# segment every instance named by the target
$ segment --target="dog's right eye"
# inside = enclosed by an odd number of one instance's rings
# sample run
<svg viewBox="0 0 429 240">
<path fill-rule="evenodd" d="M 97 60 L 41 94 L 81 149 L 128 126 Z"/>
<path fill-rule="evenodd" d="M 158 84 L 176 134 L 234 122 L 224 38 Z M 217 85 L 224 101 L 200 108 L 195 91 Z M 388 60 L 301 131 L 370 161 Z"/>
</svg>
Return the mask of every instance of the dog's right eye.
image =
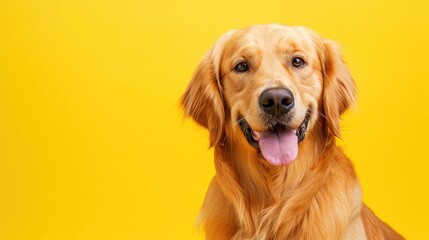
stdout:
<svg viewBox="0 0 429 240">
<path fill-rule="evenodd" d="M 234 68 L 235 71 L 238 72 L 245 72 L 249 70 L 249 67 L 247 63 L 245 62 L 241 62 L 237 64 Z"/>
<path fill-rule="evenodd" d="M 299 68 L 303 67 L 305 63 L 303 59 L 299 57 L 296 57 L 292 59 L 292 65 L 297 68 Z"/>
</svg>

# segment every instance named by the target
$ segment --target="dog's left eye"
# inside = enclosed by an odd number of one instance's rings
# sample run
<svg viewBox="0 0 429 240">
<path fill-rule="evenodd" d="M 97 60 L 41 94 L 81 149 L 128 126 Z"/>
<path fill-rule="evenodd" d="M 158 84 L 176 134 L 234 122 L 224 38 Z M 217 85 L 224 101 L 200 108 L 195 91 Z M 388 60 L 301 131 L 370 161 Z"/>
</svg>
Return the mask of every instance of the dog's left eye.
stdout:
<svg viewBox="0 0 429 240">
<path fill-rule="evenodd" d="M 234 68 L 235 71 L 238 72 L 245 72 L 249 70 L 249 67 L 247 63 L 245 62 L 241 62 L 237 64 Z"/>
<path fill-rule="evenodd" d="M 304 66 L 305 63 L 303 59 L 298 57 L 296 57 L 292 59 L 292 65 L 297 68 L 302 68 L 300 67 Z"/>
</svg>

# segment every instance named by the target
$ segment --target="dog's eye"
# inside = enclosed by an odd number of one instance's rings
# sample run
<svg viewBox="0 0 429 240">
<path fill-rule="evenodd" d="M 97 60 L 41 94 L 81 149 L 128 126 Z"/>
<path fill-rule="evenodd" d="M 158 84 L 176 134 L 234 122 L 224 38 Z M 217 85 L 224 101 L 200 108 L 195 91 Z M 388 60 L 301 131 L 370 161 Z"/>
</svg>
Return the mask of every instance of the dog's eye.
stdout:
<svg viewBox="0 0 429 240">
<path fill-rule="evenodd" d="M 245 72 L 249 70 L 249 67 L 247 63 L 245 62 L 241 62 L 237 64 L 234 69 L 237 72 Z"/>
<path fill-rule="evenodd" d="M 296 57 L 292 59 L 292 65 L 297 68 L 299 68 L 303 67 L 305 63 L 303 59 L 298 57 Z"/>
</svg>

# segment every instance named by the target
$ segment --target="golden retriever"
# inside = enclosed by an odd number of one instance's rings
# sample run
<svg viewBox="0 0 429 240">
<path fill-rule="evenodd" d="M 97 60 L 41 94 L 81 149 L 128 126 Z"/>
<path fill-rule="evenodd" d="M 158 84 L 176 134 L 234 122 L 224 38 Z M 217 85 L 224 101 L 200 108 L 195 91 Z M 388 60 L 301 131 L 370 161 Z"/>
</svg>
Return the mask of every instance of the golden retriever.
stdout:
<svg viewBox="0 0 429 240">
<path fill-rule="evenodd" d="M 207 129 L 210 135 L 210 146 L 214 148 L 216 174 L 211 183 L 205 198 L 200 218 L 207 239 L 248 239 L 259 240 L 268 239 L 404 239 L 376 216 L 362 202 L 361 189 L 351 162 L 336 144 L 336 137 L 340 137 L 340 115 L 355 102 L 355 84 L 345 64 L 342 60 L 336 43 L 322 38 L 314 32 L 304 27 L 291 27 L 275 24 L 253 26 L 239 30 L 233 30 L 223 35 L 203 58 L 181 100 L 185 114 Z"/>
</svg>

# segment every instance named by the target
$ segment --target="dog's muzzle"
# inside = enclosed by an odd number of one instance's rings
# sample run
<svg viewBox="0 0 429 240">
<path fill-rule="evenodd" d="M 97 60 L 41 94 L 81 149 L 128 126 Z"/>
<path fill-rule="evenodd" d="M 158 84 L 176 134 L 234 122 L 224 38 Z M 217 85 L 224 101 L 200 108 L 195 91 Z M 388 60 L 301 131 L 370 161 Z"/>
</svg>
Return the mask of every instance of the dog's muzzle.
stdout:
<svg viewBox="0 0 429 240">
<path fill-rule="evenodd" d="M 259 141 L 255 135 L 253 131 L 253 130 L 248 123 L 244 118 L 240 118 L 239 123 L 241 129 L 243 133 L 249 144 L 258 149 L 260 148 L 259 145 Z M 310 108 L 309 108 L 306 113 L 305 117 L 303 121 L 297 129 L 296 131 L 296 135 L 298 139 L 298 143 L 302 142 L 304 139 L 309 126 L 309 121 L 312 113 L 312 109 Z M 278 123 L 270 127 L 270 129 L 275 130 L 279 128 L 288 128 L 282 124 Z"/>
<path fill-rule="evenodd" d="M 278 166 L 282 166 L 290 164 L 297 158 L 299 149 L 298 148 L 298 144 L 304 140 L 306 132 L 309 126 L 309 121 L 312 112 L 310 107 L 306 114 L 304 120 L 297 129 L 292 129 L 281 122 L 276 123 L 266 130 L 261 132 L 253 131 L 247 121 L 243 118 L 239 120 L 240 127 L 246 139 L 250 145 L 256 148 L 271 165 Z"/>
</svg>

